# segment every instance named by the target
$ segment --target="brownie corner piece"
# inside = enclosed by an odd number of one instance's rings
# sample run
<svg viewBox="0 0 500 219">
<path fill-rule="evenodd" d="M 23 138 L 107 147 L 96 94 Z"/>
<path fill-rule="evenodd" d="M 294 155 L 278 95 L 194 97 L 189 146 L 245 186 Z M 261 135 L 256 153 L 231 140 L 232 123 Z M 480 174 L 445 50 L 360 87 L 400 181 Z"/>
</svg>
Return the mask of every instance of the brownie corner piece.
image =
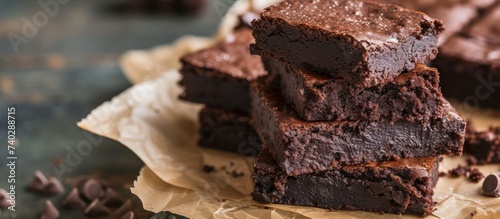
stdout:
<svg viewBox="0 0 500 219">
<path fill-rule="evenodd" d="M 261 141 L 250 122 L 251 118 L 247 114 L 234 111 L 220 109 L 209 107 L 205 107 L 200 111 L 199 118 L 200 125 L 199 132 L 200 136 L 199 145 L 206 148 L 210 148 L 235 153 L 246 156 L 256 156 L 261 149 Z"/>
<path fill-rule="evenodd" d="M 240 28 L 233 33 L 226 36 L 219 42 L 211 47 L 186 55 L 181 58 L 182 67 L 180 71 L 183 77 L 179 83 L 185 90 L 179 98 L 189 101 L 205 104 L 208 106 L 231 110 L 237 110 L 247 112 L 250 110 L 250 100 L 248 88 L 249 82 L 267 73 L 264 68 L 259 56 L 251 55 L 249 49 L 250 43 L 254 41 L 250 28 Z"/>
<path fill-rule="evenodd" d="M 348 210 L 359 210 L 400 214 L 410 214 L 426 216 L 431 214 L 435 205 L 432 199 L 433 192 L 432 188 L 436 185 L 439 161 L 438 157 L 425 157 L 386 162 L 372 163 L 355 166 L 347 166 L 320 172 L 295 176 L 287 176 L 274 161 L 265 148 L 258 156 L 255 162 L 252 176 L 255 186 L 252 195 L 254 200 L 264 203 L 270 203 L 317 207 L 329 209 Z"/>
<path fill-rule="evenodd" d="M 343 78 L 360 87 L 368 87 L 391 80 L 403 71 L 413 69 L 415 64 L 421 64 L 436 57 L 438 36 L 444 29 L 441 21 L 431 18 L 420 12 L 402 8 L 398 6 L 361 0 L 356 1 L 346 0 L 321 0 L 315 1 L 285 0 L 285 1 L 265 9 L 260 18 L 253 21 L 253 34 L 256 41 L 251 46 L 252 53 L 266 57 L 288 62 L 315 72 L 327 74 L 337 78 Z"/>
</svg>

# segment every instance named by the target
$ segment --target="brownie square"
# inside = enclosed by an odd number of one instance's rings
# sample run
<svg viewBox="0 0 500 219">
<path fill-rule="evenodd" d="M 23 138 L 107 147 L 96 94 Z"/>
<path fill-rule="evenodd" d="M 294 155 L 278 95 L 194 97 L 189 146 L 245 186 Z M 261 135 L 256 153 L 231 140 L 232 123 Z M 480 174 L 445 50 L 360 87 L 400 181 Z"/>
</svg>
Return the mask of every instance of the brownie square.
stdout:
<svg viewBox="0 0 500 219">
<path fill-rule="evenodd" d="M 487 131 L 481 132 L 476 132 L 468 133 L 465 140 L 464 149 L 466 152 L 474 156 L 479 164 L 500 163 L 500 127 L 490 127 Z"/>
<path fill-rule="evenodd" d="M 416 64 L 423 63 L 434 58 L 437 53 L 437 44 L 438 36 L 444 29 L 442 23 L 420 12 L 409 10 L 393 5 L 360 0 L 318 0 L 312 1 L 292 0 L 285 1 L 265 9 L 260 18 L 252 22 L 256 42 L 251 45 L 251 52 L 265 57 L 285 61 L 314 72 L 327 74 L 336 78 L 342 78 L 359 87 L 369 87 L 392 80 L 403 71 L 413 69 Z"/>
<path fill-rule="evenodd" d="M 248 28 L 240 28 L 233 33 L 225 37 L 223 41 L 209 48 L 182 57 L 181 61 L 183 66 L 180 71 L 183 77 L 179 84 L 185 88 L 185 92 L 179 98 L 190 101 L 205 104 L 208 106 L 231 110 L 238 110 L 244 112 L 249 112 L 250 108 L 249 81 L 266 74 L 259 56 L 250 55 L 249 48 L 249 44 L 253 42 L 252 31 Z"/>
<path fill-rule="evenodd" d="M 439 74 L 436 69 L 417 64 L 414 70 L 401 74 L 391 81 L 368 88 L 361 88 L 353 86 L 342 79 L 335 79 L 329 76 L 315 73 L 275 60 L 263 59 L 264 64 L 271 78 L 276 75 L 280 76 L 281 92 L 286 101 L 293 107 L 301 119 L 308 121 L 330 121 L 353 120 L 387 121 L 394 122 L 398 120 L 403 120 L 426 123 L 431 119 L 440 117 L 444 109 L 444 104 L 439 86 Z"/>
<path fill-rule="evenodd" d="M 441 73 L 441 84 L 443 93 L 446 97 L 455 98 L 463 101 L 474 109 L 478 107 L 486 107 L 500 109 L 500 13 L 500 3 L 499 3 L 459 35 L 453 37 L 443 45 L 437 58 L 433 63 L 438 68 Z"/>
<path fill-rule="evenodd" d="M 432 17 L 442 20 L 446 28 L 439 36 L 438 45 L 440 46 L 452 36 L 460 31 L 483 10 L 493 4 L 497 0 L 374 0 L 381 3 L 386 3 L 398 5 L 405 8 L 413 10 L 421 11 Z"/>
<path fill-rule="evenodd" d="M 199 145 L 203 147 L 236 153 L 246 156 L 255 156 L 261 151 L 261 144 L 260 139 L 252 126 L 250 122 L 250 116 L 247 114 L 234 111 L 225 110 L 209 107 L 205 107 L 200 111 L 199 118 L 200 125 L 199 132 L 200 136 Z"/>
<path fill-rule="evenodd" d="M 289 175 L 296 175 L 327 170 L 340 165 L 353 165 L 376 161 L 396 160 L 400 158 L 407 158 L 442 155 L 458 156 L 462 154 L 465 130 L 465 122 L 452 107 L 449 103 L 443 100 L 445 109 L 441 116 L 426 123 L 412 122 L 401 120 L 392 123 L 387 121 L 379 121 L 375 122 L 364 120 L 332 122 L 309 122 L 301 120 L 293 109 L 286 104 L 280 93 L 264 84 L 265 77 L 251 83 L 252 109 L 252 123 L 263 142 L 269 143 L 271 154 L 281 168 Z"/>
<path fill-rule="evenodd" d="M 271 157 L 266 148 L 258 156 L 254 165 L 254 171 L 252 176 L 255 186 L 252 196 L 254 200 L 265 203 L 270 203 L 307 206 L 343 210 L 358 210 L 399 214 L 412 214 L 426 216 L 432 213 L 434 205 L 432 197 L 433 193 L 432 188 L 436 185 L 438 178 L 438 157 L 425 157 L 367 164 L 355 166 L 347 166 L 320 172 L 295 176 L 288 176 Z"/>
</svg>

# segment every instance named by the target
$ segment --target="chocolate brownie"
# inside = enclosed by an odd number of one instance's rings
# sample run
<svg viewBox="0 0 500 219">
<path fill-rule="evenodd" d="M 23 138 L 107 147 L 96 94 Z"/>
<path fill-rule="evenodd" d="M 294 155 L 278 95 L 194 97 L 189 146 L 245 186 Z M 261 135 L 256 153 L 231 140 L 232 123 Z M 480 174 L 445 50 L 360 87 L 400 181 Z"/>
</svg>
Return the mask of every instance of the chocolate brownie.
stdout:
<svg viewBox="0 0 500 219">
<path fill-rule="evenodd" d="M 467 133 L 465 140 L 464 149 L 465 151 L 475 157 L 478 164 L 500 163 L 500 127 L 490 127 L 489 130 L 482 132 L 473 132 Z"/>
<path fill-rule="evenodd" d="M 199 146 L 237 153 L 246 156 L 256 156 L 261 149 L 261 145 L 259 137 L 250 123 L 250 116 L 246 114 L 233 111 L 219 109 L 215 108 L 206 107 L 202 109 L 199 115 L 200 128 L 199 131 L 200 135 Z"/>
<path fill-rule="evenodd" d="M 185 56 L 181 58 L 182 66 L 181 73 L 184 77 L 180 82 L 181 86 L 185 87 L 185 92 L 181 95 L 181 99 L 204 104 L 208 106 L 231 110 L 237 110 L 245 112 L 249 112 L 250 106 L 249 85 L 249 81 L 266 74 L 263 66 L 260 57 L 251 55 L 248 48 L 253 39 L 250 28 L 240 28 L 233 33 L 229 35 L 221 42 L 211 47 Z"/>
<path fill-rule="evenodd" d="M 265 85 L 265 77 L 251 82 L 252 110 L 252 123 L 263 142 L 270 145 L 270 152 L 279 165 L 290 175 L 296 175 L 326 170 L 339 165 L 353 165 L 376 161 L 383 161 L 406 158 L 443 155 L 458 156 L 462 154 L 465 130 L 465 122 L 452 107 L 449 103 L 443 100 L 445 109 L 439 118 L 431 120 L 425 124 L 400 120 L 393 123 L 386 121 L 379 121 L 375 122 L 364 120 L 332 122 L 309 122 L 301 120 L 293 109 L 286 104 L 279 92 Z"/>
<path fill-rule="evenodd" d="M 358 210 L 402 214 L 412 214 L 425 216 L 431 214 L 434 206 L 432 198 L 434 187 L 438 179 L 438 157 L 424 157 L 385 162 L 373 163 L 355 166 L 347 166 L 325 171 L 295 176 L 289 176 L 283 172 L 265 148 L 258 156 L 254 164 L 254 171 L 252 176 L 255 186 L 252 196 L 254 200 L 265 203 L 271 203 L 318 207 L 330 209 L 349 210 Z"/>
<path fill-rule="evenodd" d="M 442 20 L 446 28 L 439 36 L 438 45 L 441 45 L 454 34 L 460 31 L 483 10 L 495 2 L 495 0 L 374 0 L 383 3 L 395 4 L 408 9 L 421 11 L 432 17 Z"/>
<path fill-rule="evenodd" d="M 359 87 L 369 87 L 392 80 L 404 70 L 412 70 L 417 63 L 423 63 L 434 58 L 437 53 L 437 42 L 438 36 L 444 29 L 442 23 L 420 12 L 409 10 L 393 5 L 359 0 L 355 1 L 349 0 L 288 0 L 265 9 L 260 18 L 252 22 L 256 43 L 251 45 L 251 52 L 265 57 L 288 62 L 314 72 L 323 73 L 338 78 L 344 79 Z"/>
<path fill-rule="evenodd" d="M 368 88 L 361 88 L 352 86 L 342 79 L 334 79 L 329 76 L 315 73 L 275 60 L 263 59 L 264 64 L 271 78 L 275 75 L 281 76 L 281 92 L 286 101 L 295 109 L 301 119 L 308 121 L 330 121 L 353 120 L 369 120 L 374 122 L 382 120 L 394 122 L 400 120 L 425 123 L 431 119 L 441 116 L 444 109 L 444 105 L 439 85 L 439 74 L 436 69 L 417 64 L 414 70 L 401 74 L 391 81 Z"/>
<path fill-rule="evenodd" d="M 454 36 L 443 45 L 437 59 L 432 63 L 438 68 L 441 73 L 441 83 L 443 94 L 447 97 L 458 99 L 473 107 L 487 107 L 500 109 L 500 14 L 500 3 L 499 3 L 487 13 L 468 28 L 460 35 Z"/>
</svg>

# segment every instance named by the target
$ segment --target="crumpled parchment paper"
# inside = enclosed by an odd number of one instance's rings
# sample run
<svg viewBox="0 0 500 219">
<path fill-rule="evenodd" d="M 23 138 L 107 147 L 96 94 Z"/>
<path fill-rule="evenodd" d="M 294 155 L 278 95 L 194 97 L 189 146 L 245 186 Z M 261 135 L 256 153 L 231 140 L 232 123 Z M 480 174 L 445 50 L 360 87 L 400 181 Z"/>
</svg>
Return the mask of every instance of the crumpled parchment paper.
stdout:
<svg viewBox="0 0 500 219">
<path fill-rule="evenodd" d="M 144 161 L 145 165 L 131 191 L 140 198 L 145 209 L 155 212 L 166 210 L 192 218 L 415 218 L 417 217 L 354 211 L 329 211 L 322 209 L 307 207 L 279 205 L 265 205 L 252 201 L 250 196 L 253 186 L 250 177 L 252 169 L 253 158 L 207 149 L 199 148 L 196 144 L 198 137 L 197 131 L 198 127 L 197 118 L 201 105 L 180 101 L 177 97 L 182 92 L 177 83 L 180 78 L 178 58 L 187 52 L 208 46 L 234 26 L 237 13 L 247 10 L 248 2 L 241 0 L 236 3 L 224 20 L 220 30 L 214 39 L 191 37 L 183 38 L 171 45 L 163 46 L 146 51 L 133 51 L 124 55 L 121 61 L 122 66 L 128 78 L 136 85 L 95 109 L 86 118 L 79 122 L 78 126 L 84 129 L 120 142 L 134 152 Z M 473 211 L 478 212 L 473 218 L 500 218 L 500 199 L 481 196 L 481 183 L 473 183 L 464 178 L 452 178 L 447 176 L 440 178 L 435 191 L 434 200 L 438 202 L 437 209 L 430 218 L 470 218 Z M 500 125 L 500 112 L 469 109 L 456 102 L 455 104 L 464 116 L 471 119 L 478 128 L 484 129 L 491 124 Z M 439 171 L 446 172 L 459 164 L 465 164 L 465 158 L 453 158 L 445 157 Z M 219 169 L 224 167 L 244 174 L 236 178 L 223 171 L 207 173 L 203 171 L 203 165 L 212 165 Z M 477 167 L 485 174 L 500 172 L 500 165 L 495 164 Z M 265 6 L 265 0 L 255 1 L 261 7 Z M 246 145 L 251 142 L 241 142 Z"/>
<path fill-rule="evenodd" d="M 263 205 L 251 200 L 250 193 L 253 187 L 250 177 L 253 159 L 249 157 L 245 157 L 197 147 L 197 115 L 202 106 L 178 100 L 181 89 L 177 84 L 181 74 L 174 70 L 166 73 L 155 79 L 138 84 L 92 111 L 90 115 L 78 123 L 81 128 L 106 137 L 119 141 L 139 156 L 146 165 L 134 185 L 133 192 L 142 200 L 145 209 L 155 212 L 166 210 L 193 218 L 319 218 L 325 217 L 344 218 L 404 218 L 412 216 L 382 215 L 375 213 L 347 211 L 329 211 L 315 208 L 279 205 Z M 433 217 L 444 218 L 470 218 L 470 212 L 477 211 L 475 218 L 485 218 L 500 217 L 500 199 L 481 196 L 481 183 L 473 183 L 463 178 L 441 177 L 435 191 L 434 199 L 439 203 Z M 203 164 L 212 165 L 217 168 L 228 167 L 244 174 L 240 177 L 234 177 L 222 171 L 211 173 L 203 172 Z M 441 166 L 441 171 L 446 171 L 455 167 L 460 163 L 465 164 L 465 158 L 450 158 L 446 157 Z M 500 164 L 479 166 L 482 173 L 500 172 Z M 485 117 L 491 113 L 480 111 L 474 113 Z M 487 124 L 478 120 L 475 125 L 484 128 Z M 488 121 L 494 121 L 494 116 Z M 266 206 L 270 209 L 261 208 Z"/>
</svg>

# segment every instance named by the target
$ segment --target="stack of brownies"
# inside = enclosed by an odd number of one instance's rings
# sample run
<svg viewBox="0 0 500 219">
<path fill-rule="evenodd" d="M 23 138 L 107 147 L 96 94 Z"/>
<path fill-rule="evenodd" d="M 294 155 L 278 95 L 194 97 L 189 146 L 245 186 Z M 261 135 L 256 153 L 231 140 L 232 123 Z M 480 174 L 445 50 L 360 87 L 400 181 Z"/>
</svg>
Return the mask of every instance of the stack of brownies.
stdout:
<svg viewBox="0 0 500 219">
<path fill-rule="evenodd" d="M 246 25 L 241 26 L 212 47 L 184 56 L 181 60 L 182 66 L 181 73 L 183 77 L 179 84 L 186 89 L 180 98 L 186 100 L 206 105 L 199 114 L 200 127 L 199 131 L 200 135 L 199 146 L 237 153 L 249 156 L 256 156 L 260 149 L 260 140 L 250 124 L 250 105 L 249 82 L 266 74 L 259 56 L 251 55 L 248 47 L 253 42 L 252 31 Z"/>
<path fill-rule="evenodd" d="M 458 156 L 462 154 L 465 130 L 465 122 L 443 97 L 439 87 L 439 72 L 422 64 L 436 57 L 438 36 L 444 29 L 442 23 L 422 13 L 392 5 L 360 0 L 287 0 L 268 8 L 252 23 L 255 42 L 250 48 L 251 52 L 261 56 L 269 75 L 251 82 L 250 89 L 252 100 L 252 122 L 262 140 L 263 148 L 254 165 L 253 179 L 256 185 L 252 197 L 259 202 L 310 206 L 333 209 L 360 210 L 404 214 L 429 215 L 435 205 L 432 200 L 433 187 L 436 183 L 440 155 Z"/>
</svg>

